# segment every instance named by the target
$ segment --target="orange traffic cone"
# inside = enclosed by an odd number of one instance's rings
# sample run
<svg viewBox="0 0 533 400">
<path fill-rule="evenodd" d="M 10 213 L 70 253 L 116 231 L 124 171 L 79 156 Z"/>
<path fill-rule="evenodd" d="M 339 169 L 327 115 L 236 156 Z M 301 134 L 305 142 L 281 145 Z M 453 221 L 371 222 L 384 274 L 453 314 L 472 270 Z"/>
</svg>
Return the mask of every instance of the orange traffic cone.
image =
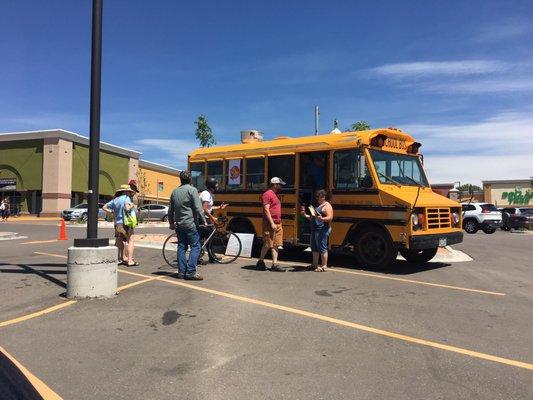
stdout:
<svg viewBox="0 0 533 400">
<path fill-rule="evenodd" d="M 66 230 L 66 226 L 65 221 L 62 217 L 60 227 L 58 240 L 68 240 Z"/>
</svg>

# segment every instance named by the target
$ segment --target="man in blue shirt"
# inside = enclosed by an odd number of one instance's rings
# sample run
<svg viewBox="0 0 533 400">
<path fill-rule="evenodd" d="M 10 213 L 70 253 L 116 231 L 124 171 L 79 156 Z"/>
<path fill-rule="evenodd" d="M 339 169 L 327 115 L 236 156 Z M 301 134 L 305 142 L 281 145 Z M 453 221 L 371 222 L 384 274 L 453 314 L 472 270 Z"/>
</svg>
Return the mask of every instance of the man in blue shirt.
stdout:
<svg viewBox="0 0 533 400">
<path fill-rule="evenodd" d="M 103 210 L 108 213 L 113 213 L 115 224 L 115 244 L 118 249 L 118 257 L 121 263 L 129 267 L 139 265 L 133 258 L 134 242 L 132 237 L 134 232 L 132 228 L 123 225 L 124 211 L 129 212 L 134 206 L 130 198 L 134 193 L 130 186 L 131 185 L 121 185 L 115 194 L 115 198 L 103 206 Z"/>
</svg>

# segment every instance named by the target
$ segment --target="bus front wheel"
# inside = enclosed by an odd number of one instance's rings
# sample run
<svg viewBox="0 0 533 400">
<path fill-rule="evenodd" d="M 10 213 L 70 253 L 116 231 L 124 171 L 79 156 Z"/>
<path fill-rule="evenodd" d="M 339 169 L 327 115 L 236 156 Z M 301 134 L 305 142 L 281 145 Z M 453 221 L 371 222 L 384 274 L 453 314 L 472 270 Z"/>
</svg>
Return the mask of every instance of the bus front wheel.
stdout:
<svg viewBox="0 0 533 400">
<path fill-rule="evenodd" d="M 432 249 L 425 249 L 421 250 L 411 249 L 402 249 L 398 252 L 409 262 L 416 263 L 425 263 L 431 260 L 436 255 L 438 248 Z"/>
<path fill-rule="evenodd" d="M 359 265 L 364 268 L 375 269 L 385 269 L 390 266 L 396 257 L 397 253 L 389 236 L 385 231 L 376 227 L 371 227 L 358 233 L 355 238 L 355 255 Z"/>
</svg>

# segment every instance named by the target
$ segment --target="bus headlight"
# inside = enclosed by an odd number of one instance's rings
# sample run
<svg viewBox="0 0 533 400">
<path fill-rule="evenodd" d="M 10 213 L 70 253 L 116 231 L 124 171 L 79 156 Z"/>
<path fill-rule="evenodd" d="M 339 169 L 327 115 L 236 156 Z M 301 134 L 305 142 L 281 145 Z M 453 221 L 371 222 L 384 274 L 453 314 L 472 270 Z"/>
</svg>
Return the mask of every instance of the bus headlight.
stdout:
<svg viewBox="0 0 533 400">
<path fill-rule="evenodd" d="M 411 218 L 411 224 L 413 228 L 413 230 L 419 230 L 423 229 L 424 225 L 424 221 L 425 217 L 423 212 L 420 210 L 416 210 L 412 213 Z"/>
<path fill-rule="evenodd" d="M 458 226 L 460 219 L 459 212 L 457 211 L 453 211 L 451 214 L 451 218 L 452 224 L 454 227 Z"/>
</svg>

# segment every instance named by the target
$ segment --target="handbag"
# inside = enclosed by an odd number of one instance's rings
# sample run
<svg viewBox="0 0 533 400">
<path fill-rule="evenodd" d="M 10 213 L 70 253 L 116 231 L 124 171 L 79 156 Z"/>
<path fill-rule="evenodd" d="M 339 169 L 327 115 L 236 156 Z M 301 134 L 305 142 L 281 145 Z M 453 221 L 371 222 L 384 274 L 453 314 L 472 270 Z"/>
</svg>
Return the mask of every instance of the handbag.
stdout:
<svg viewBox="0 0 533 400">
<path fill-rule="evenodd" d="M 124 209 L 123 220 L 124 227 L 125 226 L 131 228 L 135 228 L 138 224 L 135 209 L 132 208 L 129 212 Z"/>
</svg>

